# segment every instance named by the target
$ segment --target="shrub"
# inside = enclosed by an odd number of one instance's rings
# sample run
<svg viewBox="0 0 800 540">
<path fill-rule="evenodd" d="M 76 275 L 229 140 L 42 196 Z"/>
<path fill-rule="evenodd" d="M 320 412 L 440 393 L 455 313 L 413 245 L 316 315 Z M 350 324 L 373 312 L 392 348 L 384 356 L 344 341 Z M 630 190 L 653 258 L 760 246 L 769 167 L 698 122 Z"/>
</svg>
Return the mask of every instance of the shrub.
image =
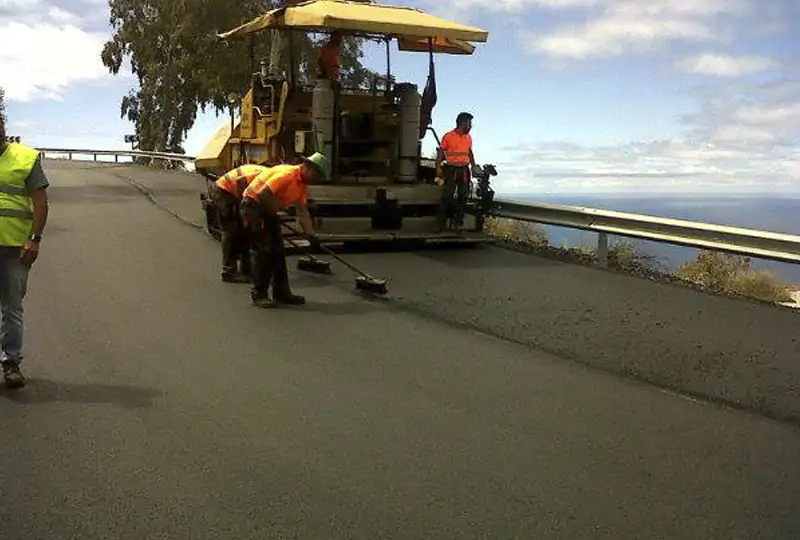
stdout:
<svg viewBox="0 0 800 540">
<path fill-rule="evenodd" d="M 509 243 L 529 246 L 535 248 L 546 248 L 548 245 L 548 240 L 546 232 L 537 224 L 516 220 L 501 218 L 487 218 L 485 225 L 487 234 Z"/>
<path fill-rule="evenodd" d="M 695 260 L 684 263 L 676 272 L 676 276 L 687 281 L 700 285 L 714 292 L 739 294 L 769 302 L 788 302 L 792 300 L 792 295 L 788 287 L 780 282 L 772 273 L 766 270 L 757 270 L 752 268 L 749 257 L 718 252 L 702 251 Z"/>
</svg>

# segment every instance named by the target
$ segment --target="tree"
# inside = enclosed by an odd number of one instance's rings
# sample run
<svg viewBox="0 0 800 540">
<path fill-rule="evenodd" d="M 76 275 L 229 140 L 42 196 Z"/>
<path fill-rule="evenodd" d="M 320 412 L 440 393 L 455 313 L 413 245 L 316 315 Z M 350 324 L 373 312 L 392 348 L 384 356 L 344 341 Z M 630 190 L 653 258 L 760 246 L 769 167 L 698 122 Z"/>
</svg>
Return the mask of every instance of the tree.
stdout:
<svg viewBox="0 0 800 540">
<path fill-rule="evenodd" d="M 232 91 L 242 95 L 250 85 L 250 39 L 239 39 L 223 42 L 216 37 L 217 33 L 237 26 L 277 6 L 277 0 L 241 0 L 234 2 L 223 0 L 109 0 L 113 35 L 103 48 L 101 59 L 111 73 L 118 74 L 125 59 L 129 59 L 139 85 L 122 98 L 120 114 L 134 124 L 141 148 L 162 151 L 166 150 L 181 151 L 181 144 L 194 123 L 198 112 L 211 107 L 217 113 L 227 109 L 226 95 Z M 362 52 L 360 41 L 347 38 L 342 46 L 342 81 L 349 85 L 362 85 L 372 73 L 361 65 Z M 292 54 L 298 64 L 300 80 L 308 79 L 315 67 L 315 50 L 319 44 L 304 34 L 294 34 Z M 265 31 L 254 39 L 255 58 L 267 57 L 270 49 L 270 33 Z"/>
<path fill-rule="evenodd" d="M 3 87 L 0 87 L 0 123 L 5 127 L 7 119 L 5 109 L 5 91 Z"/>
</svg>

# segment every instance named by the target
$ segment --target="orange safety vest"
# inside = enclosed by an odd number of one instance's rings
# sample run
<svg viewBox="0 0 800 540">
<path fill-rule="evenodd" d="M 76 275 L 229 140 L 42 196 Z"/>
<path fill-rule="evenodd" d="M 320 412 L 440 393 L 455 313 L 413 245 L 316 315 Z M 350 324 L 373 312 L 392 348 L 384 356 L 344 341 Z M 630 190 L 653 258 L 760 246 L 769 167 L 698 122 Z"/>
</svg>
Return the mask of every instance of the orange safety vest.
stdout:
<svg viewBox="0 0 800 540">
<path fill-rule="evenodd" d="M 339 53 L 335 45 L 329 42 L 319 49 L 318 57 L 323 65 L 324 73 L 319 74 L 323 78 L 335 80 L 339 79 L 340 65 L 340 60 Z"/>
<path fill-rule="evenodd" d="M 462 166 L 471 164 L 469 154 L 472 147 L 472 139 L 469 133 L 463 135 L 454 129 L 445 134 L 441 143 L 441 149 L 444 151 L 447 164 L 455 166 Z"/>
<path fill-rule="evenodd" d="M 308 194 L 308 188 L 302 179 L 302 165 L 279 165 L 266 169 L 253 180 L 243 192 L 243 199 L 255 199 L 268 187 L 281 204 L 281 209 L 298 204 L 307 204 Z"/>
<path fill-rule="evenodd" d="M 262 172 L 267 169 L 262 165 L 246 164 L 242 166 L 230 171 L 215 181 L 215 183 L 219 188 L 232 194 L 240 199 L 245 188 Z"/>
</svg>

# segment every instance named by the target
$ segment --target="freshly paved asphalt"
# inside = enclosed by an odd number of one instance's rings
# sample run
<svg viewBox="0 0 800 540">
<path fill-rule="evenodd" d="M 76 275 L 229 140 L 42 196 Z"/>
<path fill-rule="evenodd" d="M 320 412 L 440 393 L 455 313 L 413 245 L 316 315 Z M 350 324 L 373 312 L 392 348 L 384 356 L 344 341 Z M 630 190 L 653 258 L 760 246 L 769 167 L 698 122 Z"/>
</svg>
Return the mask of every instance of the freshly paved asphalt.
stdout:
<svg viewBox="0 0 800 540">
<path fill-rule="evenodd" d="M 593 370 L 536 349 L 465 328 L 444 316 L 449 288 L 428 305 L 406 293 L 417 279 L 422 288 L 475 274 L 463 287 L 479 285 L 481 270 L 446 265 L 447 255 L 383 255 L 364 258 L 379 270 L 401 264 L 390 301 L 366 301 L 348 290 L 349 277 L 340 271 L 334 278 L 292 275 L 295 290 L 310 297 L 309 306 L 267 312 L 248 306 L 247 287 L 218 282 L 219 245 L 148 202 L 142 194 L 105 169 L 50 164 L 52 217 L 27 297 L 28 388 L 0 395 L 3 454 L 0 463 L 0 538 L 231 538 L 699 538 L 800 538 L 800 430 L 794 425 L 686 399 L 649 386 Z M 503 269 L 509 280 L 531 275 L 529 266 Z M 538 333 L 577 333 L 543 325 Z M 503 306 L 519 297 L 494 298 Z"/>
</svg>

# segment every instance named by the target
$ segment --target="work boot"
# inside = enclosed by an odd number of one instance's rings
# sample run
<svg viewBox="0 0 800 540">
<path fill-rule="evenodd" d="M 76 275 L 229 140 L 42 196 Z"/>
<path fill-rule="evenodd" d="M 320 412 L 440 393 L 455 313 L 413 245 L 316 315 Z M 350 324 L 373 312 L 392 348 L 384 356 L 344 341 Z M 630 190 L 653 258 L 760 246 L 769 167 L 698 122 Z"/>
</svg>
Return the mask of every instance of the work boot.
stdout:
<svg viewBox="0 0 800 540">
<path fill-rule="evenodd" d="M 276 303 L 271 299 L 267 296 L 263 297 L 257 297 L 251 296 L 251 301 L 252 305 L 260 308 L 269 309 L 276 307 Z"/>
<path fill-rule="evenodd" d="M 220 275 L 223 282 L 232 283 L 250 283 L 250 278 L 240 273 L 224 273 Z"/>
<path fill-rule="evenodd" d="M 18 363 L 7 361 L 2 363 L 2 369 L 5 383 L 8 388 L 15 389 L 25 387 L 25 379 L 22 374 Z"/>
<path fill-rule="evenodd" d="M 275 302 L 282 304 L 293 305 L 300 305 L 305 304 L 305 299 L 303 296 L 292 294 L 275 296 Z"/>
</svg>

